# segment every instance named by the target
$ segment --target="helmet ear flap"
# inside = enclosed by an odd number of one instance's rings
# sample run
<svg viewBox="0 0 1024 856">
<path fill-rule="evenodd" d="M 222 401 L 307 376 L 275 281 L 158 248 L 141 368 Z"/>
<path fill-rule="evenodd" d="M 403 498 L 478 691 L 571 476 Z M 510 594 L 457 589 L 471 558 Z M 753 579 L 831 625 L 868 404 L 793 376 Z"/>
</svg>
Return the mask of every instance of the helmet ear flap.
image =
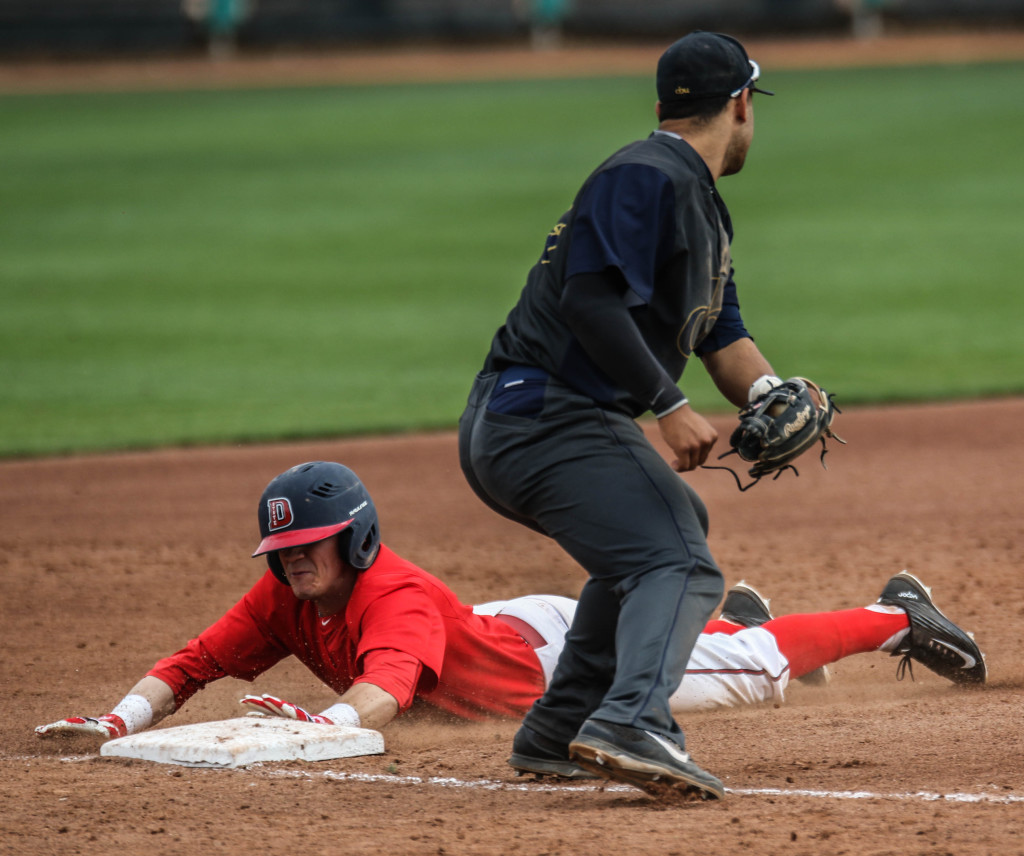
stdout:
<svg viewBox="0 0 1024 856">
<path fill-rule="evenodd" d="M 377 555 L 380 545 L 380 540 L 377 522 L 375 517 L 369 527 L 359 527 L 358 532 L 354 526 L 342 532 L 338 542 L 339 554 L 343 562 L 359 570 L 366 570 L 371 566 Z"/>
<path fill-rule="evenodd" d="M 266 554 L 268 565 L 275 577 L 283 584 L 288 585 L 288 581 L 284 571 L 283 565 L 279 557 L 278 551 L 273 551 Z"/>
</svg>

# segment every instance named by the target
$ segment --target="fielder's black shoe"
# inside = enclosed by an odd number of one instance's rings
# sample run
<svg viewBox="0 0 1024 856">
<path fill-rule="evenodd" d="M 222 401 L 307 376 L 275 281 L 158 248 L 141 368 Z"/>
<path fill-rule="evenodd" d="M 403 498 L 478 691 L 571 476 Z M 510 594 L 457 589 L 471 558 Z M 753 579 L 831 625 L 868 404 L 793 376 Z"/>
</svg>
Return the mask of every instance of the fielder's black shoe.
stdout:
<svg viewBox="0 0 1024 856">
<path fill-rule="evenodd" d="M 720 618 L 747 628 L 760 626 L 774 618 L 769 607 L 770 601 L 743 580 L 728 591 L 722 605 Z M 827 666 L 824 665 L 795 679 L 813 686 L 825 686 L 831 681 L 831 674 Z"/>
<path fill-rule="evenodd" d="M 725 792 L 722 782 L 696 765 L 682 747 L 667 737 L 646 730 L 600 720 L 592 719 L 585 722 L 576 737 L 569 745 L 570 757 L 582 767 L 603 777 L 635 786 L 654 796 L 680 795 L 696 799 L 722 799 Z"/>
<path fill-rule="evenodd" d="M 527 726 L 522 725 L 514 737 L 512 754 L 506 762 L 517 771 L 517 775 L 533 774 L 539 776 L 554 776 L 572 779 L 591 779 L 598 778 L 569 759 L 568 747 L 564 744 L 560 744 L 540 734 Z"/>
<path fill-rule="evenodd" d="M 986 681 L 987 671 L 984 656 L 970 634 L 947 619 L 932 603 L 930 589 L 905 570 L 889 580 L 878 599 L 878 603 L 901 608 L 907 612 L 911 629 L 893 652 L 892 656 L 904 656 L 897 674 L 901 679 L 912 658 L 941 676 L 959 684 L 982 684 Z"/>
</svg>

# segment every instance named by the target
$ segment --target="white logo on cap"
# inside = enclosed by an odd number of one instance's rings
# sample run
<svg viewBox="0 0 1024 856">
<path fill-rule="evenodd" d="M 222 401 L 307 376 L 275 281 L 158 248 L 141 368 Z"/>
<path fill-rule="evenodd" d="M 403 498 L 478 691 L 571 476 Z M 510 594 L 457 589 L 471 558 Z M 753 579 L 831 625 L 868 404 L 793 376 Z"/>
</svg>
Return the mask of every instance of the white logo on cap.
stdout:
<svg viewBox="0 0 1024 856">
<path fill-rule="evenodd" d="M 286 527 L 292 524 L 294 520 L 292 509 L 289 499 L 283 498 L 275 498 L 267 500 L 268 512 L 268 529 L 272 532 Z"/>
</svg>

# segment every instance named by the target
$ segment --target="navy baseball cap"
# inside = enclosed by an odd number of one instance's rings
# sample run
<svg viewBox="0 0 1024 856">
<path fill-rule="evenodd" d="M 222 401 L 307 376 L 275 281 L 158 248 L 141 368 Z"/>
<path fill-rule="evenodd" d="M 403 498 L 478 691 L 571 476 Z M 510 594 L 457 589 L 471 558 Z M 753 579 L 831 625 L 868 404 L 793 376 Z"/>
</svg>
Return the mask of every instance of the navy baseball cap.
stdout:
<svg viewBox="0 0 1024 856">
<path fill-rule="evenodd" d="M 720 97 L 737 97 L 745 88 L 768 95 L 774 94 L 755 85 L 760 75 L 760 66 L 750 58 L 741 43 L 733 37 L 718 33 L 695 31 L 674 42 L 663 54 L 658 61 L 656 82 L 658 98 L 664 104 L 677 103 Z"/>
</svg>

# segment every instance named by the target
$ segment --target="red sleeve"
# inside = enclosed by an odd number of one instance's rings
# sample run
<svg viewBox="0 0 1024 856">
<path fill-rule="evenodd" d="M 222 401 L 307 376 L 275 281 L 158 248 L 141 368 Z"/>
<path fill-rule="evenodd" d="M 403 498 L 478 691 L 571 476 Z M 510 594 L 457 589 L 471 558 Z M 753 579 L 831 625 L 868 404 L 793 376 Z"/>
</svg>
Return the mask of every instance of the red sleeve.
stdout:
<svg viewBox="0 0 1024 856">
<path fill-rule="evenodd" d="M 146 675 L 158 678 L 170 687 L 174 693 L 175 708 L 179 709 L 189 698 L 211 681 L 224 677 L 226 673 L 220 667 L 198 639 L 192 639 L 187 646 L 174 654 L 157 662 Z"/>
<path fill-rule="evenodd" d="M 291 653 L 274 634 L 263 617 L 279 607 L 280 591 L 289 594 L 268 572 L 250 591 L 221 618 L 176 653 L 157 662 L 147 674 L 158 678 L 170 686 L 174 693 L 177 708 L 209 682 L 226 676 L 230 676 L 250 681 Z"/>
<path fill-rule="evenodd" d="M 402 711 L 410 706 L 417 691 L 428 692 L 436 686 L 443 667 L 446 643 L 445 622 L 435 602 L 422 586 L 408 579 L 395 586 L 394 579 L 377 577 L 370 585 L 356 587 L 347 617 L 356 626 L 358 674 L 354 680 L 374 684 L 395 697 Z"/>
<path fill-rule="evenodd" d="M 383 689 L 395 698 L 398 703 L 400 712 L 407 710 L 412 704 L 418 689 L 421 679 L 432 688 L 437 685 L 437 678 L 432 672 L 424 671 L 422 662 L 412 655 L 392 649 L 376 649 L 366 653 L 361 661 L 362 671 L 353 683 L 370 683 Z"/>
</svg>

